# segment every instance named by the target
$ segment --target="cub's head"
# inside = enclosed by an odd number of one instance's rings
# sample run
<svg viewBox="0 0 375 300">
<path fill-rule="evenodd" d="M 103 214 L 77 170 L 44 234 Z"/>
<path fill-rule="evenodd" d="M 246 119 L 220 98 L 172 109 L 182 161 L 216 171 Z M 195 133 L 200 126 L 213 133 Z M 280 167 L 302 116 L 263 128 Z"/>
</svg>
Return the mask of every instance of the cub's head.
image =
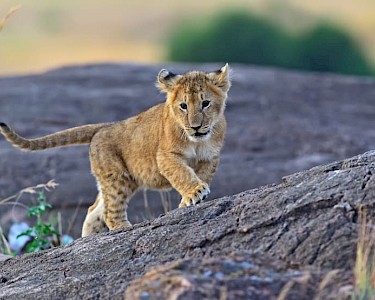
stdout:
<svg viewBox="0 0 375 300">
<path fill-rule="evenodd" d="M 164 69 L 159 72 L 158 76 L 157 85 L 160 90 L 167 93 L 166 105 L 171 109 L 174 119 L 183 130 L 190 141 L 198 142 L 197 141 L 209 139 L 215 125 L 223 116 L 228 91 L 231 84 L 229 76 L 229 67 L 227 63 L 224 67 L 217 71 L 208 73 L 195 71 L 189 72 L 182 75 L 176 75 Z"/>
</svg>

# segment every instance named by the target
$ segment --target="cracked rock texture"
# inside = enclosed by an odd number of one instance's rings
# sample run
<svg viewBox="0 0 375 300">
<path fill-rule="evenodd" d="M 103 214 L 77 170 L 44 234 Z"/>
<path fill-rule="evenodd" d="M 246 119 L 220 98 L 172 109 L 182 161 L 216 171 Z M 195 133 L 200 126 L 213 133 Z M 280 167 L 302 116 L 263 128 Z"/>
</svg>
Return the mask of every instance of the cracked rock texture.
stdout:
<svg viewBox="0 0 375 300">
<path fill-rule="evenodd" d="M 219 169 L 211 186 L 211 199 L 231 195 L 263 185 L 281 182 L 283 176 L 318 165 L 346 158 L 375 148 L 375 83 L 373 79 L 338 76 L 330 74 L 308 74 L 238 65 L 232 65 L 234 75 L 226 112 L 228 131 Z M 219 69 L 220 65 L 192 65 L 146 66 L 123 64 L 113 64 L 67 67 L 36 75 L 0 78 L 0 121 L 5 122 L 26 137 L 36 137 L 67 128 L 84 124 L 121 120 L 134 115 L 157 103 L 164 101 L 164 95 L 160 94 L 154 86 L 156 75 L 161 68 L 167 68 L 176 73 L 192 69 L 211 70 Z M 11 147 L 4 139 L 0 137 L 0 200 L 26 187 L 46 182 L 53 178 L 60 184 L 59 188 L 46 195 L 56 210 L 62 213 L 63 228 L 71 230 L 67 233 L 79 237 L 87 207 L 93 203 L 97 192 L 94 180 L 90 173 L 87 146 L 83 146 L 29 153 L 25 153 Z M 138 194 L 130 204 L 129 213 L 132 223 L 138 223 L 146 219 L 156 217 L 164 211 L 160 195 L 154 192 L 147 192 L 149 210 L 145 210 L 143 194 Z M 1 206 L 0 223 L 6 233 L 10 224 L 25 217 L 26 211 L 22 208 L 11 211 L 11 206 Z M 315 205 L 308 203 L 310 198 L 307 194 L 305 199 L 301 199 L 301 208 L 295 209 L 287 202 L 279 206 L 289 211 L 289 216 Z M 321 202 L 337 203 L 344 195 L 325 195 Z M 250 217 L 249 230 L 260 223 L 262 211 Z M 275 220 L 280 220 L 279 212 L 275 211 L 262 222 L 271 223 Z M 180 197 L 175 193 L 171 193 L 171 207 L 176 208 Z M 20 201 L 30 205 L 30 200 L 25 195 Z M 338 232 L 331 232 L 323 238 L 327 239 Z M 324 249 L 315 246 L 315 255 Z M 325 204 L 316 204 L 320 212 Z M 279 235 L 283 233 L 281 227 L 279 232 L 272 233 Z M 73 218 L 78 205 L 78 215 Z M 240 217 L 240 226 L 244 220 Z M 292 244 L 301 242 L 296 240 Z"/>
<path fill-rule="evenodd" d="M 67 246 L 29 255 L 25 255 L 0 262 L 0 299 L 36 299 L 234 299 L 351 299 L 354 280 L 353 276 L 360 212 L 366 210 L 370 219 L 374 219 L 375 191 L 375 150 L 351 158 L 317 167 L 285 177 L 280 184 L 269 185 L 230 196 L 206 202 L 198 206 L 174 210 L 151 221 L 147 221 L 127 229 L 79 239 Z"/>
</svg>

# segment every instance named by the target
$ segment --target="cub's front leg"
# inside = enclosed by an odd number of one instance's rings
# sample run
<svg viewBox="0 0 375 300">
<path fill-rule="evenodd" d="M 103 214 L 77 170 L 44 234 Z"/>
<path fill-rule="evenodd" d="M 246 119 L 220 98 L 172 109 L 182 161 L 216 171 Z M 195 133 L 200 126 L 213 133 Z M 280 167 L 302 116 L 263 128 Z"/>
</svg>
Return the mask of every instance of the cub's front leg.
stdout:
<svg viewBox="0 0 375 300">
<path fill-rule="evenodd" d="M 216 170 L 220 160 L 218 156 L 210 160 L 203 161 L 199 161 L 195 167 L 195 172 L 199 179 L 206 183 L 207 187 L 209 186 L 211 182 Z M 194 198 L 188 197 L 187 198 L 183 197 L 179 205 L 179 207 L 189 206 L 193 204 L 194 205 L 202 200 L 203 200 L 208 196 L 210 192 L 209 187 L 208 190 L 208 194 L 206 195 L 202 198 L 198 197 L 198 201 L 194 202 Z M 198 190 L 198 194 L 200 195 L 200 193 Z"/>
<path fill-rule="evenodd" d="M 210 191 L 208 183 L 200 179 L 192 168 L 188 166 L 182 155 L 175 153 L 167 153 L 158 153 L 157 159 L 158 167 L 161 173 L 181 195 L 182 199 L 179 207 L 194 205 L 205 199 L 209 195 Z"/>
</svg>

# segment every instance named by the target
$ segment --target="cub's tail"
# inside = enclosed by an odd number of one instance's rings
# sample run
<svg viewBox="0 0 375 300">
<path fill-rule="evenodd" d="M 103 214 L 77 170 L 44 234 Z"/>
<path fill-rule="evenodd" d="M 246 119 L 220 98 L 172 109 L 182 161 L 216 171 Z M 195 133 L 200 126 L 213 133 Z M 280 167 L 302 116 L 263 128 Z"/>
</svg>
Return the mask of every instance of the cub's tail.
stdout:
<svg viewBox="0 0 375 300">
<path fill-rule="evenodd" d="M 19 135 L 4 123 L 0 123 L 0 133 L 2 133 L 8 141 L 14 145 L 14 146 L 26 151 L 30 151 L 43 150 L 51 148 L 82 144 L 88 144 L 91 140 L 94 135 L 101 129 L 105 127 L 109 126 L 114 123 L 103 123 L 99 124 L 87 125 L 72 128 L 61 131 L 42 137 L 34 139 L 25 139 Z"/>
</svg>

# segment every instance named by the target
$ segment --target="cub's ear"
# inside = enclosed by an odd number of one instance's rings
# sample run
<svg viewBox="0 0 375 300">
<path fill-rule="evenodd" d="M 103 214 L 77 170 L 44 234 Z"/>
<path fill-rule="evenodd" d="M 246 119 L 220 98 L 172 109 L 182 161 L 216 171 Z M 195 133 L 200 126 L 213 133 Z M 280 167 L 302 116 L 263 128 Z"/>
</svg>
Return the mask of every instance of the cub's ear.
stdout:
<svg viewBox="0 0 375 300">
<path fill-rule="evenodd" d="M 182 76 L 181 75 L 177 75 L 165 69 L 163 69 L 158 73 L 156 86 L 162 91 L 167 93 L 172 91 L 175 85 Z"/>
<path fill-rule="evenodd" d="M 213 72 L 207 73 L 207 76 L 213 84 L 217 86 L 225 92 L 229 92 L 227 91 L 229 90 L 231 85 L 230 76 L 231 71 L 227 62 L 221 69 Z"/>
</svg>

